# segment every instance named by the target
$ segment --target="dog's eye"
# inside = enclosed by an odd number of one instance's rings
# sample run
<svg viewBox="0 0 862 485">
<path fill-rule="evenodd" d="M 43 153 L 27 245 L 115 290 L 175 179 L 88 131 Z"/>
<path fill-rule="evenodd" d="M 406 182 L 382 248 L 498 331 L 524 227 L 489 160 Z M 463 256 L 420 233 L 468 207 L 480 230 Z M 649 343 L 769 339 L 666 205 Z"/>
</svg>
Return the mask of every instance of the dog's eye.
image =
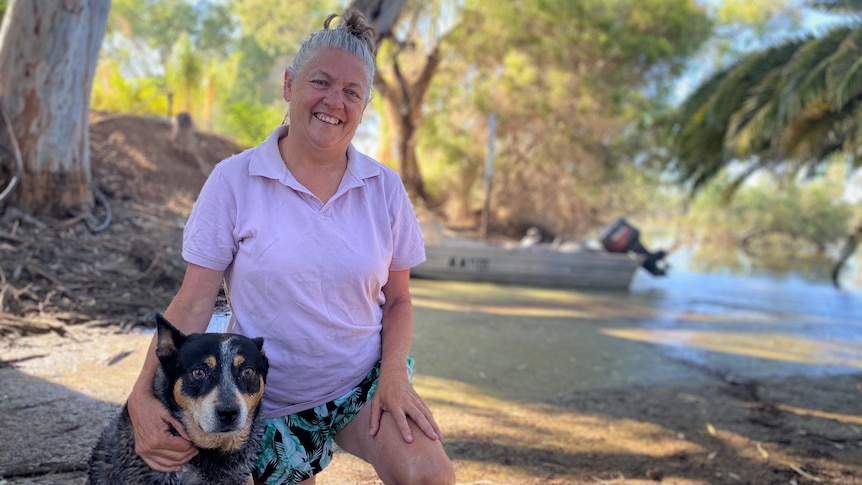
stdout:
<svg viewBox="0 0 862 485">
<path fill-rule="evenodd" d="M 202 369 L 193 369 L 191 373 L 192 377 L 196 379 L 203 379 L 206 375 L 205 371 Z"/>
<path fill-rule="evenodd" d="M 242 375 L 244 378 L 250 378 L 254 376 L 255 372 L 254 368 L 249 367 L 244 369 L 243 368 Z"/>
</svg>

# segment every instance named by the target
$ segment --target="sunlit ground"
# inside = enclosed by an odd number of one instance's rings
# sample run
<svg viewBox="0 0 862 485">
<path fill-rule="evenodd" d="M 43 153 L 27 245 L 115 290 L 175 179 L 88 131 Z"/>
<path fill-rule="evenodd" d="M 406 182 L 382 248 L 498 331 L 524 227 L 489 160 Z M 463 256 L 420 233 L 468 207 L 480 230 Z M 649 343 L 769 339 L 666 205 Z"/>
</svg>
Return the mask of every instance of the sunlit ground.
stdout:
<svg viewBox="0 0 862 485">
<path fill-rule="evenodd" d="M 477 388 L 441 379 L 419 377 L 416 386 L 434 411 L 437 421 L 445 427 L 445 443 L 455 457 L 456 476 L 460 484 L 517 484 L 572 483 L 578 479 L 578 470 L 572 466 L 579 456 L 621 456 L 640 455 L 660 460 L 665 457 L 681 454 L 706 456 L 708 451 L 667 429 L 655 424 L 588 414 L 558 406 L 522 403 L 491 398 Z M 328 470 L 317 481 L 322 484 L 379 483 L 369 466 L 352 457 L 339 455 Z M 585 484 L 620 478 L 620 470 L 608 470 L 586 478 Z M 624 483 L 655 483 L 645 477 L 629 477 Z M 357 482 L 351 482 L 349 477 L 356 477 Z"/>
<path fill-rule="evenodd" d="M 613 468 L 585 477 L 576 463 L 594 458 L 611 463 L 641 461 L 667 473 L 668 465 L 684 456 L 698 468 L 709 468 L 710 480 L 673 475 L 672 470 L 663 476 L 667 484 L 746 483 L 745 473 L 723 465 L 728 454 L 757 465 L 775 464 L 804 480 L 807 472 L 791 457 L 772 446 L 712 424 L 706 408 L 711 398 L 679 391 L 671 398 L 687 413 L 704 413 L 698 440 L 675 431 L 672 421 L 630 419 L 615 412 L 588 412 L 567 403 L 579 393 L 612 393 L 627 389 L 674 389 L 707 384 L 718 375 L 740 381 L 765 376 L 821 375 L 833 373 L 858 373 L 862 367 L 862 329 L 848 316 L 790 312 L 779 305 L 747 306 L 744 302 L 710 301 L 709 295 L 677 307 L 662 300 L 659 305 L 648 295 L 627 295 L 419 280 L 412 283 L 417 324 L 414 352 L 419 362 L 416 383 L 446 429 L 447 443 L 455 452 L 459 483 L 656 483 L 645 476 L 624 476 Z M 825 420 L 855 436 L 862 436 L 862 416 L 780 403 L 777 408 L 801 419 Z M 322 478 L 322 483 L 341 484 L 345 474 L 364 466 L 346 457 Z M 527 467 L 525 455 L 544 457 L 543 467 Z M 738 399 L 727 406 L 746 410 L 751 404 Z M 472 456 L 471 450 L 489 450 L 497 452 L 494 456 Z M 376 483 L 370 469 L 361 479 Z"/>
<path fill-rule="evenodd" d="M 699 394 L 697 388 L 715 383 L 716 374 L 742 380 L 762 375 L 813 375 L 858 372 L 862 369 L 862 338 L 857 323 L 838 314 L 795 313 L 752 307 L 697 302 L 691 307 L 657 304 L 651 295 L 629 295 L 416 280 L 412 283 L 416 320 L 413 354 L 417 360 L 416 387 L 435 412 L 462 484 L 656 483 L 646 475 L 655 468 L 669 484 L 699 485 L 711 483 L 745 483 L 745 475 L 727 464 L 727 457 L 763 466 L 779 466 L 804 479 L 804 465 L 777 445 L 735 433 L 711 414 L 712 397 Z M 63 346 L 75 355 L 59 363 L 50 355 L 20 363 L 16 368 L 96 399 L 120 403 L 125 399 L 140 367 L 150 335 L 114 335 Z M 862 439 L 862 416 L 844 410 L 802 405 L 775 398 L 777 408 L 805 424 L 807 419 L 837 427 L 852 444 Z M 329 470 L 319 477 L 318 484 L 380 483 L 370 466 L 340 453 Z M 673 413 L 650 407 L 670 403 L 695 422 L 698 433 L 686 435 L 675 428 Z M 742 399 L 729 399 L 723 409 L 747 411 L 751 404 Z M 709 479 L 686 476 L 681 470 L 708 470 Z M 593 462 L 607 465 L 585 475 L 582 468 Z M 848 400 L 862 398 L 862 390 L 850 388 Z M 637 463 L 637 477 L 621 472 Z M 626 409 L 635 409 L 642 416 L 626 415 Z"/>
</svg>

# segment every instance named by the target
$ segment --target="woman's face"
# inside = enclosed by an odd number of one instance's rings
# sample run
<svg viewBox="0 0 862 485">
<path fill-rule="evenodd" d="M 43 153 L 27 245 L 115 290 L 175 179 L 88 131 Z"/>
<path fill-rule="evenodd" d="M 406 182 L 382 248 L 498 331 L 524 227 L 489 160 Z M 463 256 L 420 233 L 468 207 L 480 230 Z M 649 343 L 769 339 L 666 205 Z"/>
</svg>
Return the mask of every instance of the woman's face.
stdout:
<svg viewBox="0 0 862 485">
<path fill-rule="evenodd" d="M 336 148 L 341 151 L 350 143 L 360 122 L 367 103 L 366 94 L 369 90 L 367 85 L 363 62 L 355 56 L 342 50 L 332 48 L 319 51 L 295 79 L 285 72 L 284 97 L 290 105 L 290 135 L 299 134 L 319 149 Z"/>
</svg>

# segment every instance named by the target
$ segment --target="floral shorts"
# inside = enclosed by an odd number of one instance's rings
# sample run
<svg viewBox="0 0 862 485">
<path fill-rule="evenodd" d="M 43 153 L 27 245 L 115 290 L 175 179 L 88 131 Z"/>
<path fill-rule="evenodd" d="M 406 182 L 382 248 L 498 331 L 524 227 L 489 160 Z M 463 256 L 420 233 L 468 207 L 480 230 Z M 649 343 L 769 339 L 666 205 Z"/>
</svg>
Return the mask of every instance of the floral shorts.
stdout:
<svg viewBox="0 0 862 485">
<path fill-rule="evenodd" d="M 256 478 L 268 485 L 292 485 L 312 477 L 321 471 L 330 463 L 333 453 L 334 436 L 344 428 L 359 412 L 364 404 L 370 401 L 376 389 L 380 371 L 379 362 L 356 387 L 343 396 L 334 400 L 307 410 L 281 417 L 266 420 L 262 447 L 254 472 Z M 414 364 L 412 356 L 408 360 L 408 372 L 412 376 Z"/>
</svg>

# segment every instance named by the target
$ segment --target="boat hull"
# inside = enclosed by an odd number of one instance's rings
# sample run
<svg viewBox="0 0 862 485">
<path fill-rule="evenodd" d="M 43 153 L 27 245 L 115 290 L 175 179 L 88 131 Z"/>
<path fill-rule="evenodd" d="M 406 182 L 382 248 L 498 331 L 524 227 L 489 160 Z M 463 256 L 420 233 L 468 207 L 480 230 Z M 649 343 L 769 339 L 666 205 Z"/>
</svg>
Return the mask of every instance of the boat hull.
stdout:
<svg viewBox="0 0 862 485">
<path fill-rule="evenodd" d="M 419 278 L 462 281 L 475 281 L 536 286 L 564 287 L 606 290 L 628 290 L 640 262 L 627 255 L 595 251 L 560 252 L 551 250 L 513 249 L 499 247 L 467 247 L 443 245 L 427 245 L 426 250 L 426 261 L 410 270 L 412 275 Z"/>
</svg>

